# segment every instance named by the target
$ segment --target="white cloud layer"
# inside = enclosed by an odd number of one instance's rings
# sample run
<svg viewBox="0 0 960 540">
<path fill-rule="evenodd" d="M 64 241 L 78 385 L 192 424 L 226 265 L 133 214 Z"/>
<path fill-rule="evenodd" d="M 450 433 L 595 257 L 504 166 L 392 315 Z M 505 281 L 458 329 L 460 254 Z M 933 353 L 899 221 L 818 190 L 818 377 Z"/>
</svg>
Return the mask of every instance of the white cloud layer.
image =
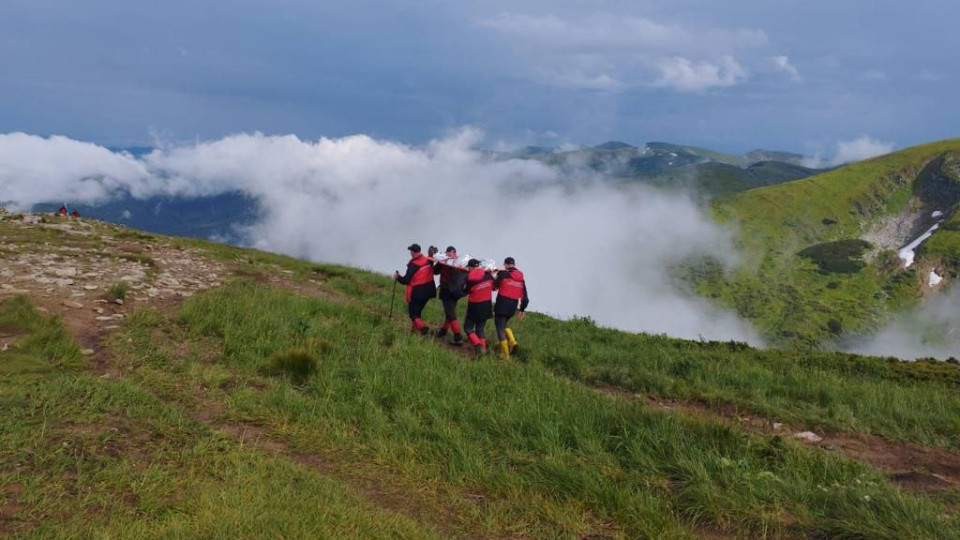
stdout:
<svg viewBox="0 0 960 540">
<path fill-rule="evenodd" d="M 766 33 L 758 29 L 692 28 L 655 21 L 647 18 L 596 14 L 578 19 L 567 19 L 552 15 L 531 15 L 501 12 L 498 16 L 479 21 L 477 25 L 491 29 L 503 35 L 520 55 L 529 59 L 529 71 L 541 82 L 562 87 L 576 87 L 588 89 L 618 89 L 641 86 L 669 87 L 681 91 L 697 91 L 734 85 L 747 79 L 748 72 L 734 55 L 740 51 L 764 47 L 769 42 Z"/>
<path fill-rule="evenodd" d="M 827 158 L 817 155 L 806 159 L 803 164 L 808 167 L 817 168 L 834 167 L 867 159 L 890 153 L 896 148 L 893 143 L 876 140 L 866 135 L 863 135 L 854 139 L 837 142 L 832 157 Z"/>
<path fill-rule="evenodd" d="M 499 259 L 513 255 L 528 276 L 533 308 L 563 316 L 588 315 L 606 325 L 686 337 L 759 341 L 749 327 L 731 314 L 674 290 L 668 272 L 669 266 L 689 256 L 710 255 L 732 263 L 733 246 L 728 234 L 710 221 L 689 199 L 647 190 L 624 190 L 593 182 L 581 182 L 576 189 L 561 180 L 557 171 L 535 161 L 487 161 L 472 149 L 479 136 L 468 130 L 418 149 L 361 135 L 309 142 L 293 136 L 235 135 L 214 141 L 158 150 L 140 160 L 92 145 L 64 139 L 15 134 L 0 138 L 0 193 L 22 205 L 65 199 L 71 204 L 101 201 L 125 189 L 138 198 L 156 194 L 199 196 L 239 190 L 260 200 L 262 219 L 243 233 L 253 246 L 320 261 L 336 262 L 387 272 L 406 264 L 405 246 L 414 240 L 422 244 L 455 245 L 464 253 Z"/>
<path fill-rule="evenodd" d="M 655 83 L 659 86 L 668 86 L 681 91 L 702 91 L 710 88 L 731 86 L 748 77 L 747 71 L 732 56 L 724 56 L 719 63 L 714 63 L 705 61 L 695 62 L 679 57 L 661 59 L 657 65 L 660 72 L 660 78 Z"/>
<path fill-rule="evenodd" d="M 890 356 L 911 360 L 921 358 L 931 358 L 946 359 L 950 357 L 960 358 L 960 320 L 957 316 L 960 311 L 960 289 L 953 288 L 946 294 L 932 298 L 919 308 L 904 315 L 887 325 L 874 335 L 848 344 L 846 348 L 853 352 L 881 356 Z"/>
</svg>

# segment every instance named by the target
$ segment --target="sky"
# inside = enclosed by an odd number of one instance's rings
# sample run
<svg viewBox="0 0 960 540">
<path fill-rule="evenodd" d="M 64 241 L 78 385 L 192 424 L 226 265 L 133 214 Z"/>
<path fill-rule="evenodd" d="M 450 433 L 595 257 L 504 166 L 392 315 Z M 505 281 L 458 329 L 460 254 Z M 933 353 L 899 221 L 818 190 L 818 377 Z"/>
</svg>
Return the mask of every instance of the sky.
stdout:
<svg viewBox="0 0 960 540">
<path fill-rule="evenodd" d="M 131 2 L 127 0 L 3 0 L 0 33 L 0 133 L 23 132 L 42 136 L 59 135 L 110 146 L 150 144 L 155 140 L 211 140 L 235 133 L 293 134 L 307 140 L 360 134 L 417 146 L 467 127 L 485 132 L 485 145 L 512 148 L 528 145 L 593 145 L 607 140 L 676 142 L 741 153 L 759 147 L 830 155 L 852 141 L 897 148 L 958 135 L 960 111 L 956 104 L 959 3 L 946 0 L 804 0 L 543 1 L 535 0 L 448 2 L 262 0 Z"/>
</svg>

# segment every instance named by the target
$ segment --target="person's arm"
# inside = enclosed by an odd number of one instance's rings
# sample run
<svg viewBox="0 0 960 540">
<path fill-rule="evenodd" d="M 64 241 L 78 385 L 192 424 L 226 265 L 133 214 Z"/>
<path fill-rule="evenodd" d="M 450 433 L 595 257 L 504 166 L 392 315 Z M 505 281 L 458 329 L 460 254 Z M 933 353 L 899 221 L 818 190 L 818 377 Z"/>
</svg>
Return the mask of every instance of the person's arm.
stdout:
<svg viewBox="0 0 960 540">
<path fill-rule="evenodd" d="M 405 285 L 410 283 L 418 269 L 417 265 L 412 263 L 408 263 L 406 273 L 405 275 L 401 276 L 397 272 L 396 278 L 398 282 Z"/>
<path fill-rule="evenodd" d="M 526 309 L 529 304 L 529 298 L 526 283 L 524 279 L 523 284 L 523 294 L 519 309 L 522 314 Z"/>
<path fill-rule="evenodd" d="M 497 273 L 494 283 L 494 287 L 493 285 L 494 290 L 498 290 L 500 286 L 503 279 L 509 276 L 509 271 L 505 270 Z"/>
<path fill-rule="evenodd" d="M 471 288 L 479 282 L 473 280 L 467 279 L 464 283 L 462 287 L 462 291 L 465 295 L 469 293 Z"/>
</svg>

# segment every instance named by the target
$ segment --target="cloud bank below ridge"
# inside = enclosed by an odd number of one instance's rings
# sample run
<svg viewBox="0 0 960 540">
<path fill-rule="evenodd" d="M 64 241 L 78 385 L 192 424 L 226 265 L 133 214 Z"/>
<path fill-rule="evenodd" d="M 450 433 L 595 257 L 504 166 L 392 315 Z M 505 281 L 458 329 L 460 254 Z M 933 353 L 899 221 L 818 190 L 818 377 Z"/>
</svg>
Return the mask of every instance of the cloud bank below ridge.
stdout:
<svg viewBox="0 0 960 540">
<path fill-rule="evenodd" d="M 241 232 L 249 245 L 314 260 L 347 264 L 385 272 L 404 266 L 407 243 L 455 245 L 463 252 L 498 259 L 513 255 L 529 277 L 533 308 L 562 316 L 588 315 L 605 325 L 690 338 L 735 339 L 759 343 L 754 332 L 734 315 L 677 291 L 670 282 L 669 267 L 691 256 L 711 256 L 731 263 L 734 259 L 730 235 L 710 221 L 690 199 L 646 189 L 617 189 L 584 175 L 575 182 L 564 181 L 559 172 L 533 160 L 489 161 L 474 149 L 480 134 L 465 130 L 422 147 L 413 147 L 360 135 L 312 142 L 292 136 L 237 134 L 214 141 L 160 148 L 141 158 L 62 137 L 45 138 L 18 133 L 0 136 L 0 198 L 21 208 L 44 201 L 84 204 L 100 203 L 127 193 L 138 198 L 162 195 L 192 197 L 239 191 L 258 199 L 261 209 L 260 221 Z"/>
</svg>

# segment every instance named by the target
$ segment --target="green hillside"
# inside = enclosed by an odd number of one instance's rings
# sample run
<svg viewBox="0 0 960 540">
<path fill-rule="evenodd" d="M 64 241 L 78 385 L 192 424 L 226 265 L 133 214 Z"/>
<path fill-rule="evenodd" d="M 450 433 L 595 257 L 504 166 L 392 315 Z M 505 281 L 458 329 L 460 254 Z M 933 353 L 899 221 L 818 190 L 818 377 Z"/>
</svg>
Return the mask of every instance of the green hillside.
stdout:
<svg viewBox="0 0 960 540">
<path fill-rule="evenodd" d="M 738 538 L 954 539 L 960 535 L 960 368 L 950 363 L 910 363 L 829 353 L 797 354 L 753 349 L 742 344 L 688 341 L 598 328 L 589 318 L 562 321 L 534 313 L 514 325 L 522 347 L 515 358 L 474 357 L 429 338 L 409 334 L 402 316 L 387 317 L 393 285 L 386 276 L 204 242 L 150 235 L 98 222 L 38 222 L 10 215 L 0 221 L 0 258 L 4 281 L 0 299 L 0 534 L 17 538 L 250 538 L 665 538 Z M 824 440 L 804 444 L 793 433 L 814 430 Z M 430 305 L 425 319 L 440 321 L 440 306 Z"/>
<path fill-rule="evenodd" d="M 960 198 L 960 140 L 949 140 L 908 149 L 800 180 L 738 193 L 717 202 L 713 208 L 718 219 L 736 228 L 746 261 L 733 275 L 722 275 L 707 263 L 692 273 L 700 292 L 732 307 L 758 325 L 771 338 L 786 342 L 814 344 L 848 333 L 869 332 L 888 320 L 892 313 L 916 303 L 927 292 L 926 277 L 932 269 L 949 278 L 957 276 L 960 245 L 953 216 Z M 949 222 L 918 250 L 916 262 L 909 268 L 902 268 L 895 251 L 937 222 L 932 213 L 942 212 Z"/>
</svg>

